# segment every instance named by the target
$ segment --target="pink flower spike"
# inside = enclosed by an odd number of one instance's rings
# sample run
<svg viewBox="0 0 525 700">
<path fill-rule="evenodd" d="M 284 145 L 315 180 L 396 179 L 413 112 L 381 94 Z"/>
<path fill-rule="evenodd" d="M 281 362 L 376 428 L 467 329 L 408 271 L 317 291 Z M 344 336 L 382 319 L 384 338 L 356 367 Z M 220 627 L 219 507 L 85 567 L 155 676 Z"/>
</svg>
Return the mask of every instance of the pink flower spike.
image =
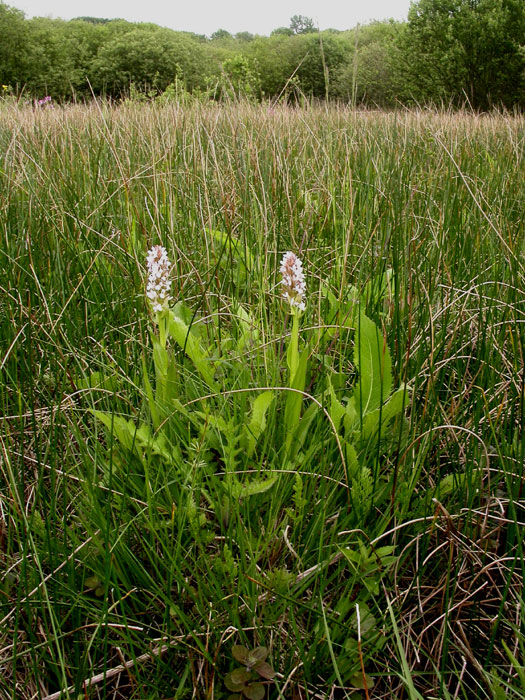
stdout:
<svg viewBox="0 0 525 700">
<path fill-rule="evenodd" d="M 171 285 L 170 275 L 171 267 L 171 263 L 168 258 L 166 249 L 160 245 L 156 245 L 151 248 L 147 255 L 148 281 L 146 291 L 146 296 L 150 301 L 154 312 L 160 312 L 167 309 L 171 297 L 169 293 Z"/>
<path fill-rule="evenodd" d="M 306 285 L 301 260 L 292 252 L 289 251 L 284 254 L 281 264 L 280 271 L 282 275 L 282 296 L 290 305 L 293 311 L 303 312 L 305 308 Z"/>
</svg>

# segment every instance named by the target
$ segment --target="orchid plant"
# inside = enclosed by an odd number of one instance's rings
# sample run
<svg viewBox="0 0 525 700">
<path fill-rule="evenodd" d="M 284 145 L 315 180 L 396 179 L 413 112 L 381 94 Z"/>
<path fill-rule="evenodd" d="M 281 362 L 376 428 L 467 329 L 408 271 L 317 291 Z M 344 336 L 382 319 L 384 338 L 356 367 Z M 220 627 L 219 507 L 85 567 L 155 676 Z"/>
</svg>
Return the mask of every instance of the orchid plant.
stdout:
<svg viewBox="0 0 525 700">
<path fill-rule="evenodd" d="M 164 247 L 156 245 L 147 254 L 146 297 L 153 315 L 152 336 L 155 382 L 150 381 L 145 357 L 142 377 L 149 417 L 139 423 L 121 416 L 95 411 L 95 416 L 114 434 L 122 450 L 133 453 L 142 465 L 147 480 L 152 478 L 152 464 L 161 463 L 169 467 L 173 482 L 196 484 L 196 471 L 188 468 L 195 460 L 195 451 L 206 464 L 218 460 L 227 502 L 267 491 L 277 481 L 277 475 L 264 470 L 262 452 L 258 477 L 242 477 L 246 462 L 255 460 L 258 445 L 266 429 L 269 412 L 283 412 L 283 417 L 272 424 L 284 426 L 284 462 L 292 471 L 299 462 L 314 421 L 325 420 L 337 445 L 339 458 L 344 464 L 349 496 L 357 517 L 364 518 L 370 507 L 377 478 L 376 467 L 371 467 L 370 454 L 380 454 L 369 446 L 379 444 L 401 415 L 407 402 L 408 388 L 404 385 L 394 391 L 389 349 L 379 328 L 362 310 L 357 293 L 345 312 L 333 315 L 340 320 L 338 329 L 327 325 L 327 335 L 350 330 L 354 333 L 353 361 L 358 377 L 350 393 L 343 397 L 334 387 L 329 375 L 319 386 L 311 380 L 310 358 L 314 355 L 315 342 L 302 340 L 301 322 L 307 307 L 307 288 L 302 261 L 293 251 L 286 251 L 280 263 L 281 297 L 291 317 L 292 325 L 286 351 L 287 379 L 284 387 L 250 387 L 241 351 L 237 360 L 225 348 L 243 350 L 257 338 L 257 323 L 241 305 L 237 307 L 237 334 L 234 327 L 229 341 L 222 336 L 221 349 L 207 341 L 198 318 L 181 301 L 171 304 L 172 264 Z M 185 374 L 185 367 L 194 369 L 190 382 Z M 222 508 L 216 501 L 212 507 L 218 511 Z M 285 392 L 284 406 L 278 398 Z M 266 443 L 272 442 L 272 436 L 266 435 Z"/>
</svg>

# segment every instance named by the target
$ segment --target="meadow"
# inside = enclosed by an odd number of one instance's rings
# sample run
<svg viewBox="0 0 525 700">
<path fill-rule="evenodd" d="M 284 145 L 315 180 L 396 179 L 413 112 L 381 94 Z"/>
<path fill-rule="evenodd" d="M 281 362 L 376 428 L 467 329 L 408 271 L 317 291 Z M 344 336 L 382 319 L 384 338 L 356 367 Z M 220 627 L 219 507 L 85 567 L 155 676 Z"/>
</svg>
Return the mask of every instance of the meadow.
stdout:
<svg viewBox="0 0 525 700">
<path fill-rule="evenodd" d="M 93 104 L 40 109 L 0 103 L 0 696 L 1 700 L 132 699 L 420 699 L 525 698 L 524 527 L 525 170 L 523 116 L 504 114 L 357 111 L 340 105 L 254 105 L 243 101 L 229 104 Z M 154 309 L 146 296 L 148 250 L 164 245 L 170 261 L 170 308 Z M 283 299 L 280 266 L 287 250 L 301 258 L 306 286 L 303 313 Z"/>
</svg>

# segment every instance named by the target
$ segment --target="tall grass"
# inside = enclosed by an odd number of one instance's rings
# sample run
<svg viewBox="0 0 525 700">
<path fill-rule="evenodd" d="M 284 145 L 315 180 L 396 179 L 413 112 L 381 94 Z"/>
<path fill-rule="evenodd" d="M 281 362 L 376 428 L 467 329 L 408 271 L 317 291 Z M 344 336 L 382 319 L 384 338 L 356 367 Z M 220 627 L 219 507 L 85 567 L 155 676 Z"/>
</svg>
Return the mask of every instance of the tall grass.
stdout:
<svg viewBox="0 0 525 700">
<path fill-rule="evenodd" d="M 525 698 L 523 590 L 524 369 L 525 275 L 523 117 L 496 114 L 360 112 L 333 106 L 287 107 L 243 104 L 175 106 L 94 104 L 39 112 L 5 107 L 0 113 L 0 338 L 1 423 L 0 442 L 0 698 L 227 698 L 225 679 L 234 666 L 232 645 L 266 646 L 277 676 L 265 686 L 266 697 Z M 392 355 L 396 386 L 405 381 L 411 388 L 405 435 L 373 458 L 381 465 L 377 485 L 389 483 L 388 499 L 373 498 L 369 510 L 349 506 L 347 477 L 326 421 L 314 421 L 299 462 L 285 460 L 281 404 L 270 412 L 258 460 L 239 457 L 240 470 L 248 476 L 278 474 L 277 486 L 216 508 L 227 444 L 204 453 L 194 435 L 187 435 L 188 473 L 179 485 L 159 476 L 150 490 L 116 454 L 114 437 L 93 418 L 93 409 L 144 420 L 143 366 L 152 375 L 151 322 L 144 295 L 146 250 L 156 242 L 165 245 L 175 263 L 173 297 L 188 304 L 208 343 L 225 356 L 241 305 L 257 323 L 257 340 L 243 351 L 244 372 L 235 380 L 225 370 L 216 407 L 241 426 L 251 398 L 233 398 L 232 390 L 286 386 L 284 355 L 291 327 L 277 289 L 279 260 L 287 249 L 301 254 L 308 280 L 309 300 L 300 342 L 312 342 L 310 387 L 337 373 L 341 388 L 353 380 L 352 332 L 326 339 L 327 292 L 348 306 L 354 286 L 362 293 L 367 315 L 381 328 Z M 180 401 L 201 403 L 206 392 L 191 367 L 178 355 Z M 355 604 L 366 591 L 369 614 L 359 645 Z M 374 288 L 388 271 L 390 284 L 385 298 Z M 191 491 L 202 473 L 208 474 L 201 491 Z M 247 269 L 238 260 L 249 251 L 254 260 Z"/>
</svg>

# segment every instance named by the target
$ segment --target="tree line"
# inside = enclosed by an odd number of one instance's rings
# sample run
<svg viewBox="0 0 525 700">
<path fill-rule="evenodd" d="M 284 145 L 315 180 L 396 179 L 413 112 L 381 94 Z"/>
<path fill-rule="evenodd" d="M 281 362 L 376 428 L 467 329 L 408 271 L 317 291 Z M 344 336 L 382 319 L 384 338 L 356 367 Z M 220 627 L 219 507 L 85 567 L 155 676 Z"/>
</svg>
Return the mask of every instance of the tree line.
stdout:
<svg viewBox="0 0 525 700">
<path fill-rule="evenodd" d="M 18 9 L 0 2 L 0 95 L 30 100 L 50 96 L 56 101 L 89 99 L 92 95 L 116 98 L 134 96 L 164 99 L 205 96 L 215 99 L 243 94 L 254 99 L 300 100 L 306 98 L 337 99 L 370 106 L 387 107 L 416 104 L 467 105 L 482 111 L 494 107 L 521 108 L 525 102 L 525 3 L 521 0 L 420 0 L 411 4 L 407 22 L 380 21 L 346 30 L 316 30 L 312 20 L 299 14 L 291 18 L 290 26 L 276 28 L 269 37 L 240 32 L 234 35 L 220 28 L 211 37 L 164 28 L 154 24 L 84 17 L 68 21 L 41 17 L 29 19 Z"/>
</svg>

